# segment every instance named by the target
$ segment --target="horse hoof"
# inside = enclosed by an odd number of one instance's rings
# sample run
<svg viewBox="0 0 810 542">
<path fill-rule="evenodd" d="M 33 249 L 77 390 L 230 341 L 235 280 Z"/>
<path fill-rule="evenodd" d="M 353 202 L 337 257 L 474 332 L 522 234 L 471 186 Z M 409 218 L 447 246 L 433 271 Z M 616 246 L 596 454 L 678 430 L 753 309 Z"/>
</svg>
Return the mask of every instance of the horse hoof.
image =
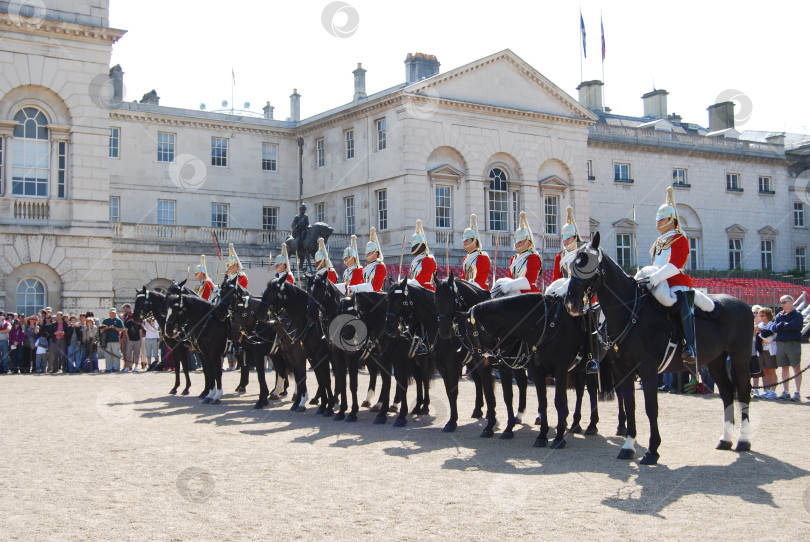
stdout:
<svg viewBox="0 0 810 542">
<path fill-rule="evenodd" d="M 548 440 L 547 438 L 541 437 L 537 437 L 533 445 L 533 447 L 540 448 L 544 448 L 547 446 Z"/>
<path fill-rule="evenodd" d="M 582 433 L 582 429 L 580 425 L 578 424 L 576 424 L 572 426 L 570 430 L 570 433 L 574 434 L 578 434 Z"/>
<path fill-rule="evenodd" d="M 457 423 L 453 421 L 449 421 L 444 427 L 441 431 L 445 433 L 450 433 L 455 431 L 457 427 Z"/>
<path fill-rule="evenodd" d="M 565 448 L 567 442 L 563 439 L 554 439 L 551 444 L 550 447 L 552 449 L 561 449 Z"/>
<path fill-rule="evenodd" d="M 410 415 L 413 416 L 418 416 L 420 413 L 420 408 L 418 407 L 416 407 L 411 411 Z"/>
<path fill-rule="evenodd" d="M 369 401 L 366 400 L 361 403 L 361 407 L 370 407 L 371 405 Z M 376 410 L 379 411 L 379 409 Z"/>
<path fill-rule="evenodd" d="M 258 410 L 263 409 L 265 405 L 262 401 L 258 401 L 254 406 L 253 408 L 254 410 Z"/>
<path fill-rule="evenodd" d="M 627 431 L 625 427 L 619 426 L 618 425 L 616 432 L 616 436 L 625 437 L 627 436 Z"/>
<path fill-rule="evenodd" d="M 181 392 L 181 395 L 185 396 L 189 395 L 189 391 L 190 390 L 186 389 Z"/>
<path fill-rule="evenodd" d="M 633 459 L 635 456 L 635 451 L 632 449 L 628 449 L 622 448 L 619 453 L 617 457 L 618 459 L 627 460 Z"/>
<path fill-rule="evenodd" d="M 322 417 L 330 417 L 334 416 L 334 412 L 333 409 L 329 408 L 327 408 L 322 415 L 324 416 Z"/>
<path fill-rule="evenodd" d="M 356 414 L 355 413 L 351 413 L 346 417 L 345 421 L 348 422 L 356 422 L 357 420 L 358 419 Z"/>
<path fill-rule="evenodd" d="M 202 401 L 203 404 L 207 404 L 211 403 L 212 399 L 208 397 L 205 397 Z"/>
<path fill-rule="evenodd" d="M 501 439 L 508 440 L 512 439 L 514 437 L 514 433 L 510 430 L 506 430 L 504 431 L 503 431 L 499 438 Z"/>
<path fill-rule="evenodd" d="M 375 405 L 370 408 L 371 413 L 372 412 L 380 412 L 381 408 L 380 406 L 376 405 Z"/>
<path fill-rule="evenodd" d="M 288 393 L 285 389 L 284 391 L 280 393 L 280 397 L 285 397 L 289 394 Z M 294 396 L 294 399 L 298 398 Z"/>
<path fill-rule="evenodd" d="M 297 412 L 301 413 L 306 411 L 306 406 L 302 405 L 300 405 L 294 410 Z"/>
<path fill-rule="evenodd" d="M 397 427 L 403 427 L 407 425 L 407 420 L 404 418 L 397 418 L 392 426 Z"/>
<path fill-rule="evenodd" d="M 751 443 L 746 441 L 739 441 L 735 450 L 735 451 L 740 452 L 750 452 L 751 450 Z"/>
<path fill-rule="evenodd" d="M 596 425 L 589 425 L 586 429 L 584 433 L 584 435 L 588 436 L 595 435 L 598 433 L 598 429 Z"/>
<path fill-rule="evenodd" d="M 493 437 L 494 433 L 492 429 L 487 429 L 485 428 L 482 432 L 480 436 L 482 438 L 489 438 Z"/>
<path fill-rule="evenodd" d="M 207 397 L 208 393 L 209 390 L 205 390 L 198 396 L 200 399 L 204 399 Z"/>
<path fill-rule="evenodd" d="M 647 451 L 643 457 L 640 461 L 641 464 L 646 465 L 653 465 L 657 464 L 658 460 L 661 456 L 657 453 Z"/>
<path fill-rule="evenodd" d="M 241 386 L 239 386 L 235 389 L 235 393 L 242 394 L 246 393 L 246 391 L 245 387 Z"/>
<path fill-rule="evenodd" d="M 394 405 L 390 405 L 388 411 L 390 413 L 397 413 L 399 410 L 398 406 Z"/>
<path fill-rule="evenodd" d="M 322 406 L 320 406 L 316 411 L 316 415 L 323 415 L 326 409 Z"/>
<path fill-rule="evenodd" d="M 221 400 L 219 399 L 215 399 L 211 400 L 210 404 L 214 405 L 218 405 L 221 404 Z"/>
<path fill-rule="evenodd" d="M 725 450 L 723 451 L 731 450 L 733 445 L 731 441 L 727 441 L 721 440 L 716 447 L 717 450 Z"/>
<path fill-rule="evenodd" d="M 172 388 L 174 389 L 170 390 L 169 394 L 172 395 L 176 395 L 177 391 L 177 389 L 176 388 Z"/>
<path fill-rule="evenodd" d="M 268 400 L 274 401 L 279 400 L 280 400 L 280 396 L 277 394 L 271 394 L 268 396 Z"/>
<path fill-rule="evenodd" d="M 471 418 L 475 419 L 479 419 L 483 417 L 483 413 L 481 409 L 474 409 L 473 414 L 472 412 Z"/>
<path fill-rule="evenodd" d="M 316 396 L 309 401 L 309 405 L 313 405 L 313 406 L 318 404 L 319 402 L 319 400 Z"/>
<path fill-rule="evenodd" d="M 385 424 L 387 420 L 387 416 L 383 415 L 377 415 L 374 419 L 373 424 L 378 425 Z"/>
<path fill-rule="evenodd" d="M 534 425 L 541 425 L 542 423 L 542 418 L 538 416 L 535 420 Z"/>
<path fill-rule="evenodd" d="M 333 416 L 333 420 L 336 421 L 343 421 L 345 418 L 345 414 L 340 412 L 338 412 Z"/>
<path fill-rule="evenodd" d="M 430 412 L 429 406 L 425 405 L 427 406 L 425 406 L 421 408 L 419 413 L 423 415 L 428 415 Z"/>
</svg>

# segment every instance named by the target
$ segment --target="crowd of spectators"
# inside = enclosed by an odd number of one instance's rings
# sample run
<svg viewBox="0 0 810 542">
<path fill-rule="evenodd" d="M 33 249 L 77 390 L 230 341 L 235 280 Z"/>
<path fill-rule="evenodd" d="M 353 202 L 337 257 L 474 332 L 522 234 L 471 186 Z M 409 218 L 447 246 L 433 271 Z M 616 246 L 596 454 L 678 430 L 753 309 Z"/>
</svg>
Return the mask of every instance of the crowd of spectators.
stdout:
<svg viewBox="0 0 810 542">
<path fill-rule="evenodd" d="M 800 364 L 801 358 L 801 332 L 803 324 L 802 316 L 794 307 L 794 300 L 792 296 L 786 295 L 780 298 L 781 311 L 775 316 L 770 308 L 757 305 L 752 306 L 754 318 L 752 361 L 751 366 L 754 387 L 753 398 L 800 402 L 802 377 Z M 776 393 L 779 384 L 783 389 L 781 396 Z M 762 382 L 762 393 L 758 389 L 760 378 Z M 791 385 L 796 391 L 791 395 Z M 781 374 L 777 375 L 777 369 L 781 369 Z"/>
</svg>

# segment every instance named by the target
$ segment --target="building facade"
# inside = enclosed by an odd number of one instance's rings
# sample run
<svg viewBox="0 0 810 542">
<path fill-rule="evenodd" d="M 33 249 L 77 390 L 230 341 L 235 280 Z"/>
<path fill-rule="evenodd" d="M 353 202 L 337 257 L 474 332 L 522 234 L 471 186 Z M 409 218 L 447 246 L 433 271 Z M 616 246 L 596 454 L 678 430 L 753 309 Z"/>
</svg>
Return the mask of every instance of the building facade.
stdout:
<svg viewBox="0 0 810 542">
<path fill-rule="evenodd" d="M 357 233 L 362 245 L 374 225 L 388 262 L 397 263 L 404 237 L 411 236 L 416 219 L 423 220 L 430 245 L 442 264 L 446 252 L 455 265 L 462 255 L 460 233 L 477 213 L 483 246 L 503 264 L 512 252 L 512 236 L 520 210 L 526 211 L 545 264 L 550 265 L 560 246 L 559 235 L 567 205 L 572 205 L 583 237 L 601 230 L 605 249 L 627 267 L 648 262 L 647 251 L 655 238 L 654 215 L 669 185 L 674 185 L 683 226 L 694 248 L 689 266 L 696 269 L 790 269 L 803 266 L 808 240 L 806 218 L 807 192 L 783 134 L 759 134 L 748 139 L 734 129 L 732 105 L 711 105 L 709 129 L 685 122 L 666 111 L 666 90 L 644 94 L 644 117 L 616 116 L 601 104 L 601 81 L 582 82 L 576 100 L 508 49 L 443 73 L 435 57 L 418 53 L 405 58 L 405 83 L 368 95 L 361 64 L 346 81 L 347 104 L 306 119 L 300 119 L 301 94 L 292 91 L 289 119 L 277 120 L 268 102 L 262 114 L 233 111 L 212 112 L 163 106 L 154 90 L 137 102 L 123 102 L 123 69 L 109 66 L 112 45 L 125 31 L 108 28 L 107 0 L 84 2 L 47 2 L 43 12 L 0 12 L 2 75 L 0 79 L 0 302 L 5 309 L 31 311 L 43 306 L 98 310 L 131 299 L 136 288 L 165 286 L 171 279 L 185 278 L 201 253 L 208 254 L 209 274 L 225 271 L 216 258 L 212 233 L 225 251 L 230 241 L 248 267 L 252 291 L 267 280 L 267 262 L 286 236 L 301 195 L 312 221 L 326 221 L 336 230 L 329 245 L 337 263 L 350 234 Z"/>
</svg>

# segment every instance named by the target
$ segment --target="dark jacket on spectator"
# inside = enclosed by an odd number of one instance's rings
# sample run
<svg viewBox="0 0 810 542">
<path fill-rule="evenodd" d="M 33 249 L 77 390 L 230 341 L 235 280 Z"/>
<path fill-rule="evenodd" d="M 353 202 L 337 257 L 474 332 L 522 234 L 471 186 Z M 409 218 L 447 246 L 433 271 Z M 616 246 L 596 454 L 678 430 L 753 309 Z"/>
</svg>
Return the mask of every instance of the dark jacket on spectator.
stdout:
<svg viewBox="0 0 810 542">
<path fill-rule="evenodd" d="M 50 342 L 55 340 L 55 334 L 57 330 L 57 323 L 53 321 L 50 323 L 43 324 L 40 328 L 40 334 L 46 337 Z"/>
<path fill-rule="evenodd" d="M 797 310 L 793 310 L 787 314 L 784 310 L 775 317 L 774 331 L 777 333 L 776 342 L 799 341 L 801 338 L 801 333 L 803 321 L 801 314 Z"/>
<path fill-rule="evenodd" d="M 70 345 L 73 333 L 77 333 L 77 344 L 81 344 L 82 340 L 82 327 L 67 326 L 63 329 L 65 329 L 65 333 L 66 345 Z"/>
</svg>

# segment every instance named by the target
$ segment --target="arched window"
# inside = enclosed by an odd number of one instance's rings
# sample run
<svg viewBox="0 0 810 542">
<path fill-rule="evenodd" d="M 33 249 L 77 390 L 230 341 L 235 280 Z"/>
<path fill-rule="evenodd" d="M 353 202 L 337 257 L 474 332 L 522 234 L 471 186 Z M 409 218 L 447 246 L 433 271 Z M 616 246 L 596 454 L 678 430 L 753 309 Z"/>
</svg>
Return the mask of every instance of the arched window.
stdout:
<svg viewBox="0 0 810 542">
<path fill-rule="evenodd" d="M 17 313 L 22 313 L 26 315 L 30 315 L 35 314 L 46 306 L 46 290 L 44 284 L 40 281 L 34 278 L 23 279 L 18 285 L 16 298 L 17 302 Z"/>
<path fill-rule="evenodd" d="M 50 162 L 48 123 L 47 118 L 40 110 L 33 107 L 25 107 L 15 114 L 14 120 L 19 123 L 14 129 L 13 133 L 14 137 L 12 163 L 12 194 L 17 196 L 48 197 L 49 172 Z"/>
<path fill-rule="evenodd" d="M 506 172 L 502 169 L 496 167 L 491 170 L 489 174 L 490 181 L 489 190 L 489 229 L 492 231 L 508 231 L 508 180 Z"/>
</svg>

